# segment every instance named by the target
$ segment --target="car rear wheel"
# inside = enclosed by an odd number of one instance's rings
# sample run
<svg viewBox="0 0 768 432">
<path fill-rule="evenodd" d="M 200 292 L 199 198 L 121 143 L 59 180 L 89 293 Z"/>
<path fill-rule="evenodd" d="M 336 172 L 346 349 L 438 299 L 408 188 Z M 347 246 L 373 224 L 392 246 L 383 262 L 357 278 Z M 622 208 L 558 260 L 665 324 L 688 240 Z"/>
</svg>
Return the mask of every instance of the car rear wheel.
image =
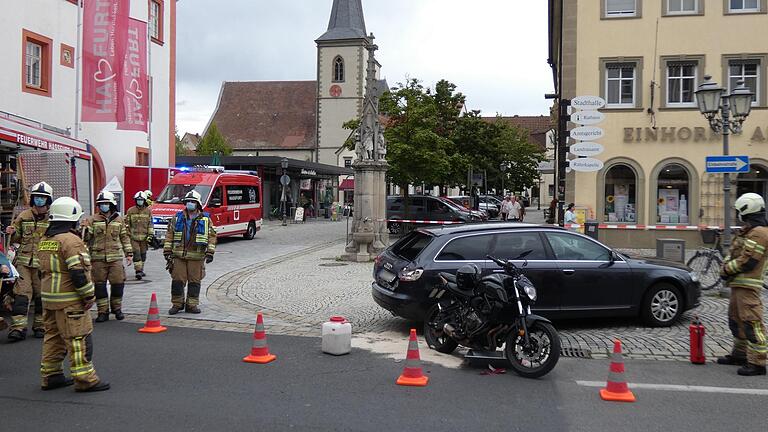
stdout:
<svg viewBox="0 0 768 432">
<path fill-rule="evenodd" d="M 683 300 L 679 289 L 668 283 L 658 283 L 652 287 L 646 294 L 642 305 L 641 314 L 643 321 L 649 325 L 656 327 L 667 327 L 672 325 L 683 312 Z"/>
<path fill-rule="evenodd" d="M 256 233 L 256 226 L 254 221 L 250 221 L 248 225 L 246 233 L 243 234 L 243 237 L 247 240 L 251 240 L 255 237 Z"/>
</svg>

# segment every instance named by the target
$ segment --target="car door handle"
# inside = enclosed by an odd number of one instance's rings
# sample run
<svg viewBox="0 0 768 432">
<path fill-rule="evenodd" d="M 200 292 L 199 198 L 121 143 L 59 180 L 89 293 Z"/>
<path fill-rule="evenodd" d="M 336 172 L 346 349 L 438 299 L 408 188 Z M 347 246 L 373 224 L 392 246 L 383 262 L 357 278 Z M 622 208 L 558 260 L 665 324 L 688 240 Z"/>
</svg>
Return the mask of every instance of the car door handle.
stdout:
<svg viewBox="0 0 768 432">
<path fill-rule="evenodd" d="M 562 272 L 567 275 L 571 275 L 575 273 L 575 270 L 573 269 L 562 269 Z"/>
</svg>

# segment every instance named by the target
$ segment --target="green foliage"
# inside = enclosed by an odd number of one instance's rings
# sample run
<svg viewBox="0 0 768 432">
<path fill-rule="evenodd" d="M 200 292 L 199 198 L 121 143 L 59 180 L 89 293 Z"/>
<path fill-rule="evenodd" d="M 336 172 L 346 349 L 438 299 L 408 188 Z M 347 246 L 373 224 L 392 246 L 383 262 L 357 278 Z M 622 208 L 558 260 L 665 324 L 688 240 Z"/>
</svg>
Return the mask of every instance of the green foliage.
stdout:
<svg viewBox="0 0 768 432">
<path fill-rule="evenodd" d="M 183 146 L 182 140 L 178 132 L 178 130 L 176 127 L 175 132 L 175 155 L 178 156 L 185 156 L 189 153 L 188 152 L 184 145 Z"/>
<path fill-rule="evenodd" d="M 206 133 L 197 145 L 196 152 L 199 155 L 212 155 L 215 151 L 222 155 L 226 156 L 232 154 L 233 151 L 227 142 L 225 138 L 220 132 L 215 122 L 212 122 Z"/>
<path fill-rule="evenodd" d="M 342 128 L 346 130 L 350 130 L 350 134 L 345 141 L 344 145 L 346 149 L 353 151 L 355 150 L 354 134 L 353 132 L 359 128 L 361 121 L 360 119 L 352 119 L 342 124 Z"/>
</svg>

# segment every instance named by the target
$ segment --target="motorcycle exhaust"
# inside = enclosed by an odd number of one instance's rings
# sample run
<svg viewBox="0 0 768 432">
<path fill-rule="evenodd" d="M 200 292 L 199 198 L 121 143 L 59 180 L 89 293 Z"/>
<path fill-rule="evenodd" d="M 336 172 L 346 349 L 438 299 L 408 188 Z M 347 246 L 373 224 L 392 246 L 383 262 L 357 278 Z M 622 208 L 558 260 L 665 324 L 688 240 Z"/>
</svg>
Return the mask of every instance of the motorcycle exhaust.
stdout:
<svg viewBox="0 0 768 432">
<path fill-rule="evenodd" d="M 443 332 L 444 332 L 450 337 L 454 337 L 455 333 L 455 328 L 449 324 L 447 322 L 443 327 Z"/>
</svg>

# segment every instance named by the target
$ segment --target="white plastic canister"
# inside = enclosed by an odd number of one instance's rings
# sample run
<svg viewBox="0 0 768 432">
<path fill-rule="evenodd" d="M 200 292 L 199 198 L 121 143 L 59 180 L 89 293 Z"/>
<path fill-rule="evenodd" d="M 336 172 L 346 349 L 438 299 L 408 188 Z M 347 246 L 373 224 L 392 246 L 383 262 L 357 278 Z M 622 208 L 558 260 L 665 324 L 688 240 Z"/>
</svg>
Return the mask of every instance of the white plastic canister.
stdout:
<svg viewBox="0 0 768 432">
<path fill-rule="evenodd" d="M 351 325 L 344 317 L 338 316 L 332 316 L 329 321 L 322 324 L 322 352 L 335 355 L 343 355 L 351 352 Z"/>
</svg>

